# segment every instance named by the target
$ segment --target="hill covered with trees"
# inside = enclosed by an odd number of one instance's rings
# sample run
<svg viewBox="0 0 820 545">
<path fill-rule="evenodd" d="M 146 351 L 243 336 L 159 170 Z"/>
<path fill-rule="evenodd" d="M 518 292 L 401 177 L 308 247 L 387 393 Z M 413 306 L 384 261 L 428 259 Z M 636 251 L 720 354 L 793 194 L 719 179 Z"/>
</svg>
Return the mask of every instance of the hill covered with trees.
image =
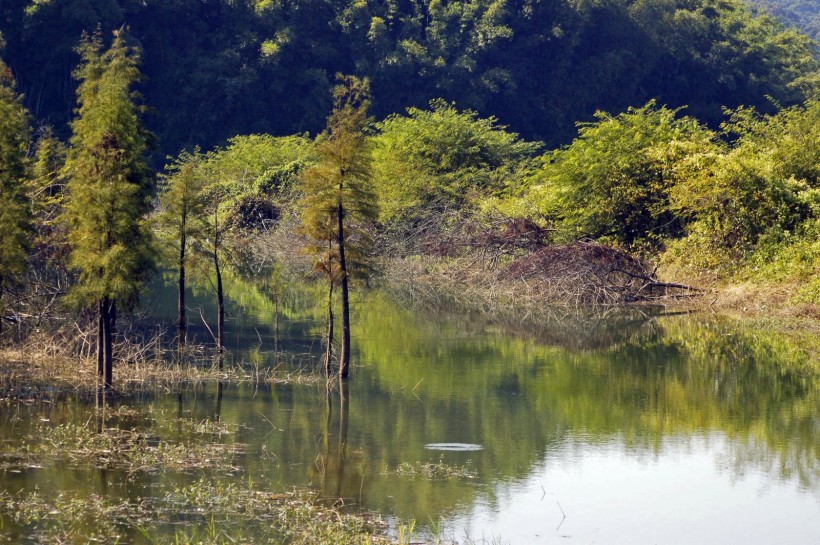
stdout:
<svg viewBox="0 0 820 545">
<path fill-rule="evenodd" d="M 773 15 L 786 24 L 799 29 L 815 40 L 820 39 L 820 4 L 814 0 L 748 0 L 753 5 L 764 9 L 769 13 Z"/>
<path fill-rule="evenodd" d="M 330 90 L 337 72 L 370 78 L 373 97 L 373 112 L 378 120 L 440 98 L 486 117 L 493 116 L 523 136 L 553 145 L 567 143 L 575 133 L 575 122 L 592 120 L 595 110 L 618 112 L 654 99 L 671 107 L 688 106 L 688 113 L 715 127 L 722 119 L 722 108 L 748 105 L 772 113 L 773 102 L 786 107 L 805 99 L 818 66 L 817 45 L 768 17 L 756 17 L 741 0 L 579 0 L 484 0 L 464 1 L 342 0 L 162 0 L 5 0 L 0 7 L 0 32 L 7 43 L 3 55 L 35 120 L 54 126 L 63 137 L 74 107 L 76 47 L 82 33 L 101 27 L 104 36 L 126 24 L 142 51 L 144 80 L 140 89 L 152 110 L 145 123 L 159 137 L 155 163 L 185 147 L 220 145 L 237 134 L 266 133 L 279 135 L 321 131 L 330 105 Z"/>
</svg>

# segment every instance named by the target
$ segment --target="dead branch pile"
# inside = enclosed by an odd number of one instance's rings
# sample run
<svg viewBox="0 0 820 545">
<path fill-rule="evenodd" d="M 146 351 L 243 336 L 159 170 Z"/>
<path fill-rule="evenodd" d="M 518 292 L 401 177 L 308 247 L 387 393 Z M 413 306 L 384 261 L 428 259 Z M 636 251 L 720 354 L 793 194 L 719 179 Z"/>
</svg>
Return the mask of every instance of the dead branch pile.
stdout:
<svg viewBox="0 0 820 545">
<path fill-rule="evenodd" d="M 684 297 L 699 294 L 699 290 L 684 285 L 664 282 L 657 279 L 648 264 L 622 251 L 592 242 L 583 241 L 567 245 L 548 246 L 516 260 L 500 272 L 499 279 L 503 282 L 511 282 L 523 287 L 529 297 L 535 296 L 548 303 L 581 306 L 616 305 L 675 297 Z"/>
</svg>

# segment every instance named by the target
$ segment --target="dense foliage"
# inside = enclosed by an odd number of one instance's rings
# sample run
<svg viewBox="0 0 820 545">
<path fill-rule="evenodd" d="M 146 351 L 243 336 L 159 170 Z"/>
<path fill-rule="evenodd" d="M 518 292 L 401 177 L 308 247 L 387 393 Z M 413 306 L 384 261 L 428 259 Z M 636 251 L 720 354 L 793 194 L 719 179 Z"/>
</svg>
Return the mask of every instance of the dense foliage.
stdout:
<svg viewBox="0 0 820 545">
<path fill-rule="evenodd" d="M 5 286 L 13 282 L 15 275 L 19 275 L 25 268 L 31 225 L 31 212 L 28 202 L 28 186 L 30 173 L 27 155 L 30 133 L 29 116 L 27 111 L 23 106 L 15 88 L 15 83 L 8 68 L 0 60 L 0 333 L 3 327 L 3 293 Z"/>
<path fill-rule="evenodd" d="M 430 109 L 408 108 L 406 116 L 392 115 L 376 126 L 374 157 L 374 184 L 381 197 L 383 219 L 387 221 L 404 219 L 430 213 L 439 214 L 448 208 L 459 208 L 475 200 L 499 193 L 516 183 L 516 179 L 527 167 L 530 160 L 539 149 L 538 144 L 525 142 L 498 124 L 494 118 L 481 119 L 473 111 L 460 112 L 452 105 L 438 100 L 431 102 Z"/>
<path fill-rule="evenodd" d="M 430 100 L 441 98 L 501 122 L 527 138 L 563 145 L 573 136 L 575 121 L 590 121 L 595 110 L 619 111 L 654 99 L 673 108 L 688 105 L 690 114 L 715 127 L 721 120 L 721 107 L 753 106 L 771 112 L 770 96 L 783 106 L 798 103 L 807 93 L 804 78 L 817 69 L 816 48 L 808 39 L 766 17 L 754 17 L 741 0 L 614 0 L 605 2 L 558 0 L 430 0 L 407 2 L 396 0 L 349 1 L 204 0 L 104 0 L 5 0 L 0 7 L 0 31 L 8 43 L 6 56 L 34 117 L 63 129 L 72 115 L 74 47 L 83 31 L 112 30 L 126 23 L 143 48 L 145 100 L 156 112 L 146 122 L 159 138 L 161 152 L 156 159 L 198 145 L 207 149 L 237 134 L 269 133 L 278 135 L 320 131 L 331 105 L 330 93 L 336 71 L 370 79 L 374 114 L 379 120 L 410 107 L 425 108 Z"/>
<path fill-rule="evenodd" d="M 807 301 L 817 301 L 815 272 L 820 260 L 816 242 L 820 215 L 820 103 L 810 100 L 803 105 L 785 109 L 773 115 L 762 115 L 753 109 L 744 108 L 733 111 L 719 133 L 712 132 L 696 120 L 670 109 L 650 104 L 615 116 L 599 112 L 597 122 L 580 125 L 578 138 L 569 146 L 545 154 L 540 169 L 513 195 L 497 204 L 507 213 L 541 222 L 555 228 L 555 240 L 566 241 L 589 238 L 635 251 L 671 266 L 682 276 L 711 272 L 724 278 L 736 276 L 767 282 L 807 283 L 800 291 Z"/>
<path fill-rule="evenodd" d="M 0 27 L 8 41 L 9 70 L 2 71 L 0 169 L 4 203 L 2 282 L 18 281 L 36 293 L 12 304 L 52 307 L 69 286 L 75 302 L 110 307 L 113 331 L 115 301 L 122 309 L 136 301 L 153 257 L 149 224 L 162 240 L 168 267 L 179 271 L 179 339 L 184 342 L 186 275 L 217 294 L 217 340 L 221 347 L 225 312 L 223 279 L 274 275 L 279 264 L 309 249 L 332 289 L 350 277 L 370 275 L 373 251 L 389 257 L 467 258 L 471 272 L 506 267 L 530 256 L 529 269 L 546 276 L 543 259 L 578 254 L 558 268 L 577 263 L 581 247 L 606 258 L 628 254 L 661 265 L 671 279 L 703 278 L 799 284 L 795 301 L 819 302 L 817 235 L 820 231 L 818 57 L 814 42 L 733 0 L 496 1 L 405 3 L 395 1 L 331 5 L 320 0 L 167 2 L 13 0 L 0 6 Z M 148 158 L 154 139 L 141 123 L 145 115 L 158 132 L 159 149 L 175 151 L 157 185 Z M 73 33 L 87 27 L 115 27 L 126 21 L 134 31 L 96 32 L 76 45 Z M 331 75 L 341 67 L 345 84 L 331 93 Z M 68 145 L 58 138 L 70 117 Z M 13 84 L 12 71 L 22 83 L 23 99 Z M 75 90 L 79 101 L 73 113 L 68 98 Z M 150 78 L 140 78 L 139 60 Z M 30 117 L 41 127 L 31 132 Z"/>
<path fill-rule="evenodd" d="M 820 39 L 820 4 L 814 0 L 748 0 L 753 5 L 762 8 L 776 17 L 783 22 L 789 25 L 800 29 L 815 40 Z"/>
<path fill-rule="evenodd" d="M 596 116 L 597 122 L 580 125 L 578 137 L 571 146 L 548 153 L 542 158 L 543 165 L 530 182 L 530 186 L 516 205 L 525 208 L 524 214 L 546 218 L 562 227 L 557 238 L 565 240 L 588 237 L 633 249 L 645 249 L 671 236 L 678 236 L 683 228 L 683 217 L 670 208 L 670 194 L 681 164 L 693 153 L 709 153 L 718 150 L 713 134 L 690 117 L 679 117 L 677 111 L 649 104 L 616 116 L 600 112 Z"/>
</svg>

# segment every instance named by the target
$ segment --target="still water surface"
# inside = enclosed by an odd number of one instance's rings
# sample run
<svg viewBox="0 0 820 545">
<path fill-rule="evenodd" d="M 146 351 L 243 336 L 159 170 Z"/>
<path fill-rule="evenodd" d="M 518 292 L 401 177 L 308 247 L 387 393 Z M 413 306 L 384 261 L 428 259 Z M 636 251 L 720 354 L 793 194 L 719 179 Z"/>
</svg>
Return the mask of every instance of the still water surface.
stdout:
<svg viewBox="0 0 820 545">
<path fill-rule="evenodd" d="M 246 445 L 231 474 L 218 476 L 272 489 L 310 487 L 333 503 L 341 497 L 350 508 L 376 512 L 392 522 L 416 520 L 416 528 L 459 541 L 527 543 L 687 544 L 696 543 L 820 543 L 820 380 L 807 363 L 816 357 L 802 340 L 767 334 L 713 317 L 665 316 L 529 323 L 491 321 L 479 315 L 446 313 L 397 304 L 383 293 L 372 292 L 354 305 L 354 371 L 348 386 L 329 391 L 324 384 L 226 385 L 219 397 L 216 384 L 144 396 L 124 402 L 135 409 L 139 427 L 173 441 L 173 419 L 184 418 L 197 422 L 217 420 L 231 432 L 222 440 Z M 320 352 L 321 308 L 310 294 L 293 296 L 277 305 L 245 291 L 232 299 L 232 359 L 249 366 L 290 365 L 305 353 Z M 37 488 L 47 495 L 77 489 L 99 494 L 145 496 L 177 482 L 181 485 L 201 478 L 204 471 L 129 476 L 53 465 L 0 475 L 0 487 L 12 492 Z M 36 423 L 84 422 L 94 407 L 68 402 L 44 406 L 0 406 L 0 420 L 5 446 Z M 466 469 L 465 475 L 447 479 L 410 475 L 396 468 L 431 463 Z M 159 300 L 155 312 L 172 314 Z M 140 541 L 137 531 L 126 540 Z"/>
</svg>

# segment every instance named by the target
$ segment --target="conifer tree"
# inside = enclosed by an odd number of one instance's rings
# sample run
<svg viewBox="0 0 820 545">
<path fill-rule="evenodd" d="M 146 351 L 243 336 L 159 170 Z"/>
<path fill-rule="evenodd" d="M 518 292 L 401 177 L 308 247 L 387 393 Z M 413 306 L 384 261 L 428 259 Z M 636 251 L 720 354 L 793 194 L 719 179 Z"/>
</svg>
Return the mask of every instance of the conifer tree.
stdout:
<svg viewBox="0 0 820 545">
<path fill-rule="evenodd" d="M 144 279 L 152 267 L 152 239 L 144 218 L 149 208 L 150 173 L 145 158 L 150 139 L 140 120 L 140 108 L 133 87 L 139 79 L 139 54 L 127 42 L 123 31 L 115 32 L 111 47 L 104 52 L 101 34 L 98 30 L 94 35 L 84 37 L 78 48 L 82 61 L 74 75 L 79 80 L 77 116 L 71 124 L 72 132 L 66 165 L 69 177 L 65 215 L 69 226 L 68 240 L 71 247 L 70 265 L 78 272 L 78 282 L 70 294 L 75 302 L 84 307 L 96 306 L 98 314 L 98 369 L 106 390 L 111 390 L 113 369 L 112 341 L 117 308 L 135 305 Z"/>
<path fill-rule="evenodd" d="M 161 212 L 159 216 L 163 240 L 174 250 L 178 276 L 178 346 L 180 354 L 185 344 L 187 327 L 185 299 L 186 267 L 190 259 L 189 251 L 197 236 L 201 234 L 203 226 L 202 217 L 204 210 L 202 192 L 205 181 L 200 164 L 203 158 L 198 149 L 193 152 L 182 152 L 174 162 L 166 168 L 170 173 L 163 178 L 164 182 L 160 195 Z"/>
<path fill-rule="evenodd" d="M 30 133 L 29 116 L 16 91 L 13 76 L 7 66 L 0 60 L 0 333 L 2 333 L 4 313 L 3 292 L 14 276 L 24 272 L 31 228 L 31 214 L 28 195 L 28 180 L 29 172 L 27 154 Z"/>
<path fill-rule="evenodd" d="M 334 283 L 340 284 L 342 303 L 342 341 L 339 361 L 341 378 L 346 378 L 349 372 L 350 350 L 349 278 L 364 268 L 366 233 L 361 227 L 374 220 L 377 213 L 376 197 L 371 185 L 371 148 L 365 131 L 370 120 L 368 113 L 370 105 L 369 81 L 349 76 L 339 76 L 340 82 L 333 92 L 334 105 L 325 130 L 317 139 L 316 152 L 319 160 L 316 165 L 305 170 L 302 176 L 304 230 L 316 243 L 307 249 L 316 256 L 317 268 L 327 275 L 331 293 Z M 329 307 L 329 334 L 332 338 L 332 309 Z"/>
</svg>

